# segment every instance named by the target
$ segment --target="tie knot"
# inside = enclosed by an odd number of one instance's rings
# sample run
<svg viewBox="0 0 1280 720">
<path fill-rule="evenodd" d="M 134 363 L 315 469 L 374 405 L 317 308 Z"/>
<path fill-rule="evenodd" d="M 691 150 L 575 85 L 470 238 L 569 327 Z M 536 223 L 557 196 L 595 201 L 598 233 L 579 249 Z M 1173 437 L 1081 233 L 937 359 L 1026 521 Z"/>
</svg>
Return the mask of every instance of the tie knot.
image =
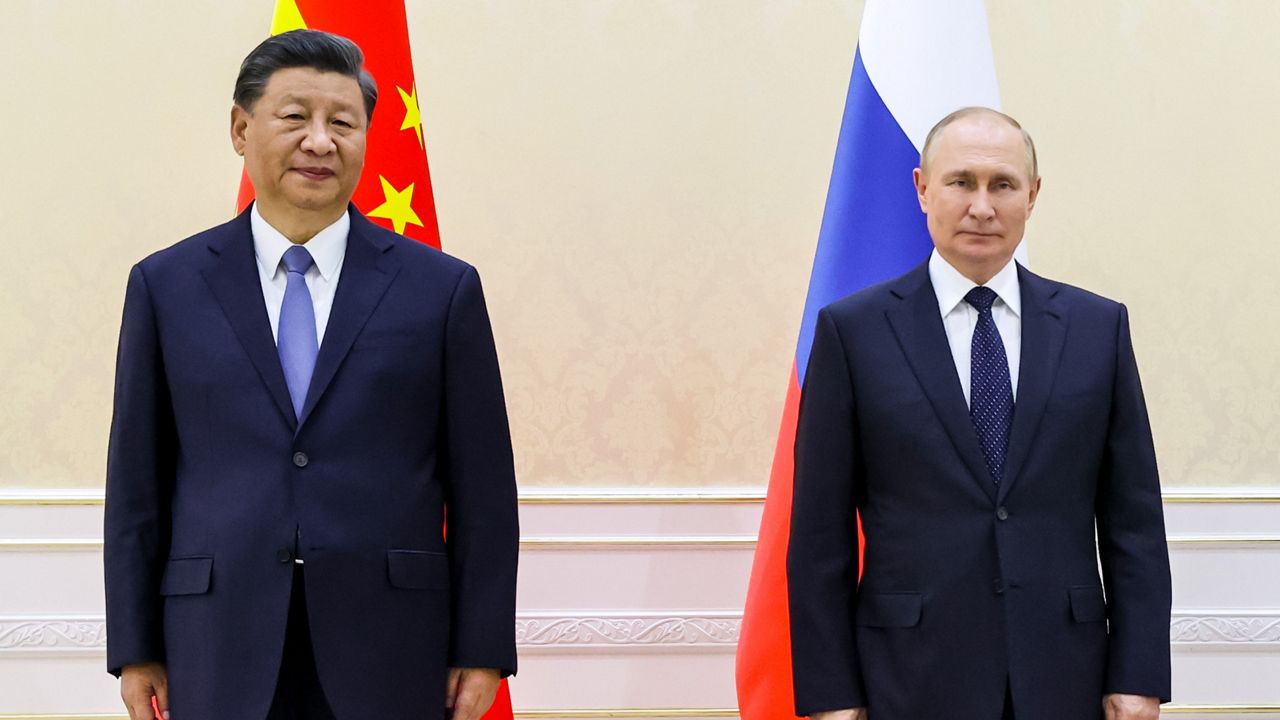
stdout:
<svg viewBox="0 0 1280 720">
<path fill-rule="evenodd" d="M 977 286 L 970 290 L 964 298 L 967 302 L 981 313 L 990 311 L 994 301 L 998 297 L 996 293 L 988 287 L 982 286 Z"/>
<path fill-rule="evenodd" d="M 309 252 L 302 245 L 295 245 L 286 250 L 283 256 L 282 261 L 287 271 L 291 273 L 296 273 L 305 274 L 309 268 L 313 265 L 313 259 Z"/>
</svg>

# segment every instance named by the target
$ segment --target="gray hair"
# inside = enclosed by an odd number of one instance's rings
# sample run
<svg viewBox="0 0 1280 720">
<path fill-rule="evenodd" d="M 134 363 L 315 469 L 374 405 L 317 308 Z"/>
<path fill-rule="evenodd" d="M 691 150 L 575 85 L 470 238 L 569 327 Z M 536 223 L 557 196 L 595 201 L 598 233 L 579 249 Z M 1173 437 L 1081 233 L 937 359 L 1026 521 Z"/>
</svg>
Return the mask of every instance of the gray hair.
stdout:
<svg viewBox="0 0 1280 720">
<path fill-rule="evenodd" d="M 927 135 L 921 152 L 920 165 L 921 170 L 927 172 L 927 166 L 934 154 L 934 145 L 935 141 L 946 127 L 958 120 L 975 115 L 983 114 L 1000 118 L 1021 133 L 1027 152 L 1030 177 L 1033 182 L 1038 176 L 1038 162 L 1034 142 L 1030 135 L 1013 117 L 1001 112 L 990 108 L 979 106 L 969 106 L 957 110 L 947 115 L 934 125 Z"/>
</svg>

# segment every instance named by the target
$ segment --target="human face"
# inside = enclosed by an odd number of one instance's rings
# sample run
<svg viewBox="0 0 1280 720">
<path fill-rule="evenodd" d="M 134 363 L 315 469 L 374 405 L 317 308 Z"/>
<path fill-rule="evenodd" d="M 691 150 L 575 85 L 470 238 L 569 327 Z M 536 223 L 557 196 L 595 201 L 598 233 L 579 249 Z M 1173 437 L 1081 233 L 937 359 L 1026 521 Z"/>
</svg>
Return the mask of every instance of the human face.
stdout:
<svg viewBox="0 0 1280 720">
<path fill-rule="evenodd" d="M 965 276 L 980 284 L 987 282 L 1008 263 L 1024 234 L 1025 224 L 1031 213 L 1040 187 L 1040 179 L 1031 177 L 1026 145 L 1020 132 L 998 116 L 978 114 L 959 119 L 943 129 L 940 137 L 934 138 L 933 157 L 927 160 L 927 168 L 914 170 L 914 178 L 921 209 L 926 213 L 928 230 L 940 255 Z"/>
<path fill-rule="evenodd" d="M 231 134 L 235 151 L 245 158 L 245 166 L 254 187 L 260 212 L 268 219 L 273 215 L 286 224 L 332 223 L 344 212 L 359 180 L 364 161 L 368 123 L 358 80 L 341 74 L 308 68 L 286 68 L 272 73 L 261 96 L 251 108 L 233 107 Z"/>
</svg>

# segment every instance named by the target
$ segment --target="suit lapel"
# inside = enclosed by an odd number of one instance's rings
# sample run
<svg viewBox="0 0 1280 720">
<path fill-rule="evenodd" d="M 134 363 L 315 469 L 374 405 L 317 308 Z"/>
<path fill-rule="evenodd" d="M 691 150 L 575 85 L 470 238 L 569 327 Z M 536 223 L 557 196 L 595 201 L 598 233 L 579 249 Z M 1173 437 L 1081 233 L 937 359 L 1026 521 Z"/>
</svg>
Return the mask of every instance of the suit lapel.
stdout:
<svg viewBox="0 0 1280 720">
<path fill-rule="evenodd" d="M 247 209 L 209 242 L 209 248 L 215 257 L 201 272 L 238 339 L 291 429 L 297 427 L 294 412 L 272 334 L 255 259 L 249 213 Z"/>
<path fill-rule="evenodd" d="M 886 312 L 888 319 L 913 371 L 962 460 L 984 492 L 994 501 L 996 494 L 968 410 L 942 322 L 937 299 L 929 279 L 926 261 L 889 290 L 903 302 Z"/>
<path fill-rule="evenodd" d="M 1054 285 L 1018 265 L 1020 291 L 1022 300 L 1022 336 L 1019 380 L 1005 469 L 1005 477 L 1000 488 L 999 498 L 1003 500 L 1018 477 L 1019 472 L 1026 459 L 1040 422 L 1059 366 L 1065 336 L 1066 322 L 1065 311 L 1056 300 L 1057 291 Z"/>
<path fill-rule="evenodd" d="M 346 252 L 330 315 L 299 422 L 299 427 L 305 422 L 329 386 L 359 333 L 382 298 L 400 267 L 386 253 L 393 246 L 371 223 L 352 206 L 350 210 L 351 222 Z"/>
</svg>

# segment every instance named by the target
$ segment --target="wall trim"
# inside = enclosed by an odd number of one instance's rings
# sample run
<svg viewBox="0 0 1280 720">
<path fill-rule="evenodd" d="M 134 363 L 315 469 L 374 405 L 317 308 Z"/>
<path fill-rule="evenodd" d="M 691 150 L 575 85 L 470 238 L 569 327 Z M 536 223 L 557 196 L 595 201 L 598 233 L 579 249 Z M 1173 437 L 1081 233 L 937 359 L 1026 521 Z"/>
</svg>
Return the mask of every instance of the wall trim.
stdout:
<svg viewBox="0 0 1280 720">
<path fill-rule="evenodd" d="M 597 612 L 586 615 L 546 612 L 518 613 L 515 632 L 518 647 L 525 650 L 575 650 L 601 648 L 721 649 L 731 651 L 736 648 L 742 613 L 733 611 L 692 613 L 679 611 L 656 612 L 638 611 L 634 612 Z M 100 654 L 106 647 L 105 617 L 101 615 L 78 615 L 38 616 L 23 615 L 19 616 L 0 616 L 0 653 L 81 653 Z"/>
<path fill-rule="evenodd" d="M 666 611 L 596 612 L 585 614 L 566 614 L 562 612 L 518 613 L 515 630 L 517 645 L 523 650 L 579 650 L 603 648 L 709 649 L 731 651 L 737 646 L 742 616 L 740 611 Z M 99 653 L 106 645 L 105 618 L 101 615 L 65 615 L 47 616 L 19 615 L 0 617 L 0 653 Z M 1170 643 L 1175 646 L 1280 646 L 1280 609 L 1255 611 L 1187 609 L 1174 611 L 1170 623 Z"/>
<path fill-rule="evenodd" d="M 519 614 L 516 623 L 517 645 L 523 648 L 613 648 L 617 647 L 710 648 L 734 650 L 737 644 L 741 623 L 741 612 L 704 612 L 692 615 L 669 612 L 596 613 L 588 616 L 567 616 L 557 613 L 537 613 Z"/>
<path fill-rule="evenodd" d="M 757 487 L 715 487 L 701 488 L 664 486 L 649 488 L 606 487 L 598 488 L 523 488 L 519 490 L 519 503 L 526 505 L 559 504 L 745 504 L 764 503 L 765 489 Z M 1190 487 L 1167 489 L 1162 493 L 1165 504 L 1263 504 L 1280 503 L 1280 489 L 1245 487 Z M 98 489 L 51 488 L 0 488 L 0 506 L 95 506 L 104 504 L 104 490 Z"/>
<path fill-rule="evenodd" d="M 1252 611 L 1232 610 L 1212 611 L 1180 610 L 1173 613 L 1170 628 L 1171 643 L 1175 645 L 1217 645 L 1221 644 L 1280 645 L 1280 610 L 1266 610 Z"/>
</svg>

